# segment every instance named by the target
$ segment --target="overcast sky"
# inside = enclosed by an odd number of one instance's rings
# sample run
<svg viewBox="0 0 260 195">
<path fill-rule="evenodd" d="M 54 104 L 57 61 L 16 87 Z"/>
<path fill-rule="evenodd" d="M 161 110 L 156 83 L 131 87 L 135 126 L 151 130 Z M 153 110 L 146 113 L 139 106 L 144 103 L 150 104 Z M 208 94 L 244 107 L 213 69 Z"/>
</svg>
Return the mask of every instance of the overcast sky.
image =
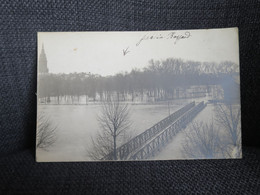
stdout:
<svg viewBox="0 0 260 195">
<path fill-rule="evenodd" d="M 142 69 L 143 67 L 147 66 L 150 59 L 159 60 L 163 60 L 170 57 L 177 58 L 181 58 L 185 60 L 206 61 L 211 61 L 218 62 L 227 60 L 239 64 L 238 39 L 237 28 L 228 28 L 230 29 L 196 30 L 173 31 L 121 32 L 64 32 L 60 33 L 54 32 L 38 33 L 38 57 L 43 44 L 47 58 L 49 71 L 55 73 L 90 72 L 94 74 L 99 74 L 104 76 L 126 71 L 130 71 L 134 68 Z M 125 49 L 126 55 L 122 54 Z M 177 37 L 182 38 L 177 41 Z"/>
</svg>

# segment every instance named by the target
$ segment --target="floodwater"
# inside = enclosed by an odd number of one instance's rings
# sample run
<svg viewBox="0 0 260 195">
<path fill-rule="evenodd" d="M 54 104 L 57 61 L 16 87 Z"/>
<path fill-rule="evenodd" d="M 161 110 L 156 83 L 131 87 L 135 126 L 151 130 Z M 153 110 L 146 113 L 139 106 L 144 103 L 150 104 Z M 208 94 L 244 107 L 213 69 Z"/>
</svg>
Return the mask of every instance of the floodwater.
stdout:
<svg viewBox="0 0 260 195">
<path fill-rule="evenodd" d="M 187 129 L 183 129 L 178 133 L 176 134 L 168 145 L 166 145 L 166 147 L 162 149 L 160 153 L 156 153 L 158 154 L 154 157 L 152 157 L 152 160 L 157 160 L 176 159 L 187 159 L 187 157 L 183 156 L 182 149 L 182 145 L 185 141 L 185 132 L 183 131 L 189 131 L 190 124 L 185 128 Z M 213 121 L 215 116 L 214 112 L 214 108 L 213 104 L 209 104 L 192 120 L 198 122 L 202 121 L 205 123 L 209 124 Z"/>
<path fill-rule="evenodd" d="M 100 113 L 101 107 L 100 105 L 38 105 L 38 112 L 43 112 L 45 116 L 47 116 L 52 124 L 57 127 L 56 137 L 57 139 L 55 143 L 46 150 L 38 149 L 36 150 L 37 161 L 81 161 L 92 160 L 88 158 L 87 151 L 91 146 L 91 135 L 93 138 L 100 128 L 97 119 L 98 114 Z M 132 122 L 131 130 L 137 135 L 141 133 L 169 115 L 169 109 L 167 104 L 163 105 L 138 105 L 140 104 L 133 105 L 129 104 L 130 112 L 131 112 L 130 119 Z M 182 107 L 182 104 L 172 104 L 170 107 L 170 114 Z"/>
</svg>

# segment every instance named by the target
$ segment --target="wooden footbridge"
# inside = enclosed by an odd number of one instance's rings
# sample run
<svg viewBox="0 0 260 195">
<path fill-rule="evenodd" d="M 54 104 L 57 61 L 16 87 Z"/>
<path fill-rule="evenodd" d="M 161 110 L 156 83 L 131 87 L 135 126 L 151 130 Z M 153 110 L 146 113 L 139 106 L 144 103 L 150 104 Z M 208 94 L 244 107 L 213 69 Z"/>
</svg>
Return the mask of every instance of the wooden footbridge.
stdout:
<svg viewBox="0 0 260 195">
<path fill-rule="evenodd" d="M 121 146 L 117 148 L 116 153 L 118 160 L 143 160 L 148 158 L 156 153 L 160 148 L 164 146 L 182 129 L 186 127 L 188 123 L 192 121 L 199 112 L 206 106 L 203 101 L 196 105 L 195 106 L 195 102 L 191 102 L 193 103 L 188 104 L 172 114 L 157 123 L 153 126 Z M 102 160 L 113 160 L 114 153 L 112 152 L 105 156 L 104 156 Z"/>
</svg>

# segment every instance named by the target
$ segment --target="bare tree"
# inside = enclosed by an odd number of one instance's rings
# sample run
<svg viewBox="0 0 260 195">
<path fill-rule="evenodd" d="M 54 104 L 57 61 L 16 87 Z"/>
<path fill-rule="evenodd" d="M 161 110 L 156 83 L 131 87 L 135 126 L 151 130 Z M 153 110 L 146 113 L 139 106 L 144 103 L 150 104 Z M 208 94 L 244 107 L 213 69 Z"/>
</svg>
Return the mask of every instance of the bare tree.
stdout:
<svg viewBox="0 0 260 195">
<path fill-rule="evenodd" d="M 41 112 L 38 116 L 37 122 L 36 147 L 39 148 L 46 150 L 55 143 L 56 139 L 57 139 L 56 135 L 57 127 L 52 124 L 51 123 L 49 119 L 42 113 Z"/>
<path fill-rule="evenodd" d="M 131 137 L 129 132 L 127 131 L 130 127 L 131 123 L 129 119 L 130 116 L 128 104 L 122 104 L 117 100 L 109 100 L 104 102 L 103 101 L 101 113 L 98 117 L 99 124 L 101 128 L 101 130 L 97 135 L 95 139 L 92 139 L 93 146 L 89 154 L 90 157 L 95 160 L 99 160 L 106 155 L 112 152 L 113 154 L 113 160 L 117 160 L 117 149 L 118 145 L 123 144 L 123 142 L 129 140 Z"/>
<path fill-rule="evenodd" d="M 92 145 L 92 147 L 86 152 L 88 152 L 88 156 L 93 160 L 100 160 L 105 156 L 111 152 L 113 151 L 113 141 L 112 137 L 108 131 L 99 131 L 95 137 L 96 138 L 91 137 Z"/>
<path fill-rule="evenodd" d="M 232 148 L 236 150 L 234 155 L 237 157 L 241 156 L 241 113 L 240 106 L 236 105 L 228 104 L 218 104 L 215 106 L 216 114 L 216 120 L 219 126 L 223 128 L 227 134 L 228 140 L 227 146 Z"/>
<path fill-rule="evenodd" d="M 232 158 L 241 156 L 241 128 L 240 123 L 241 119 L 240 112 L 240 108 L 238 105 L 224 104 L 217 104 L 215 108 L 215 119 L 216 123 L 214 126 L 212 122 L 209 124 L 210 125 L 196 122 L 193 122 L 189 130 L 185 131 L 185 139 L 182 147 L 184 156 L 188 158 L 218 158 L 216 157 L 225 158 Z"/>
<path fill-rule="evenodd" d="M 202 122 L 196 122 L 196 121 L 191 123 L 191 125 L 189 129 L 185 131 L 185 139 L 182 145 L 182 149 L 183 155 L 187 158 L 217 158 L 222 152 L 220 147 L 221 143 L 219 138 L 218 131 L 214 126 L 212 122 L 209 124 L 205 124 Z"/>
</svg>

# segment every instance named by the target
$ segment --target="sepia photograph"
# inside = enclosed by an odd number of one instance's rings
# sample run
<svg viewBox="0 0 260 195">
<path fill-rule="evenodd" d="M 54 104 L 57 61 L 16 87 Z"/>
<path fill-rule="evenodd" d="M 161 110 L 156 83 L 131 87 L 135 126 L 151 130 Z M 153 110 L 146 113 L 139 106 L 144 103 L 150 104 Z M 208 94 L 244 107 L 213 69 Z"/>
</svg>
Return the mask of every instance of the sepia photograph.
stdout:
<svg viewBox="0 0 260 195">
<path fill-rule="evenodd" d="M 115 32 L 38 32 L 37 118 L 36 149 L 36 162 L 93 161 L 171 160 L 190 159 L 219 159 L 242 158 L 241 139 L 240 73 L 239 68 L 239 45 L 238 28 L 225 28 L 221 29 L 183 30 Z"/>
</svg>

